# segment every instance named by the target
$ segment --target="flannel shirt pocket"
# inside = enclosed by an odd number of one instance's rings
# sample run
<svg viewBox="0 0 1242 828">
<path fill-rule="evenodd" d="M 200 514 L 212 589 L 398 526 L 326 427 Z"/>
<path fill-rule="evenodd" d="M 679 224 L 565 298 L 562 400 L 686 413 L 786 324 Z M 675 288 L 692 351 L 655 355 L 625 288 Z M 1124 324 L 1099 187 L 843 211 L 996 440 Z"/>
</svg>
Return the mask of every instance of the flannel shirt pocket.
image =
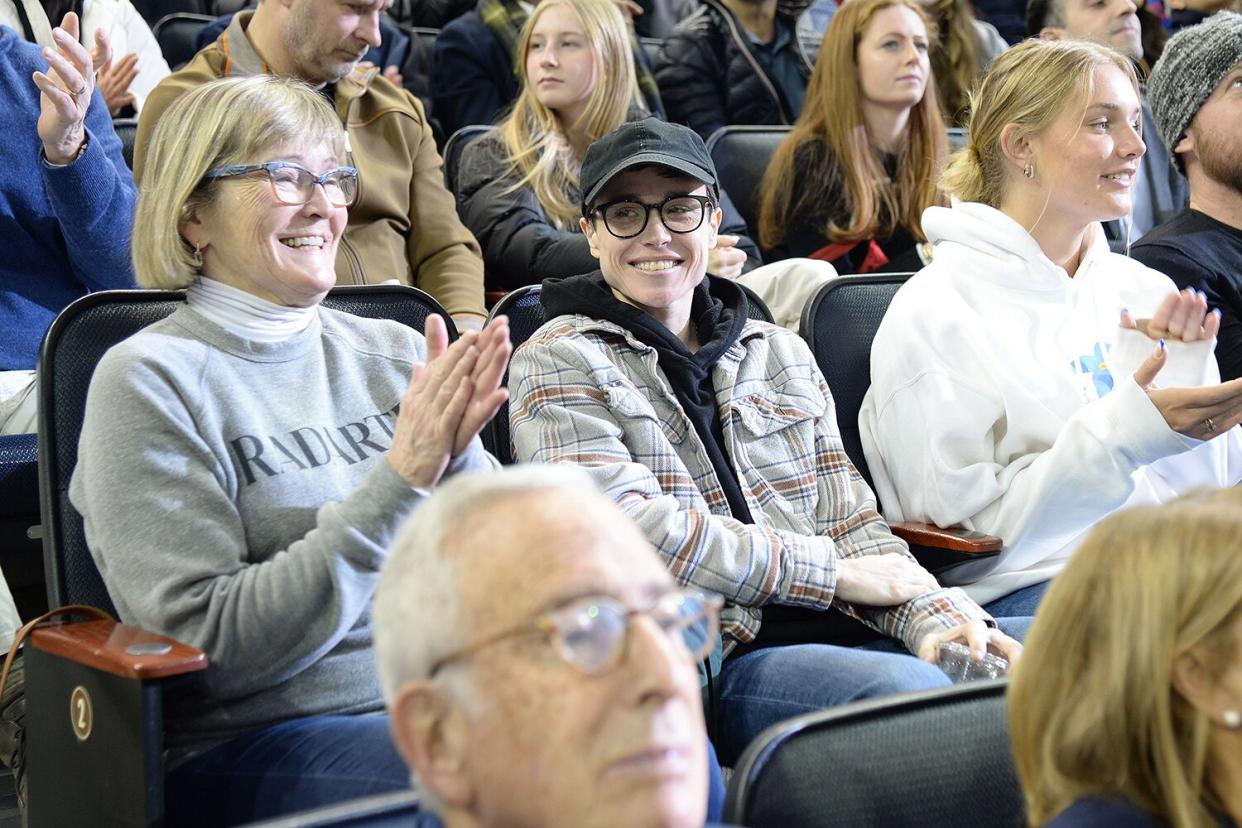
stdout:
<svg viewBox="0 0 1242 828">
<path fill-rule="evenodd" d="M 624 418 L 649 421 L 646 428 L 658 427 L 664 439 L 675 445 L 681 445 L 686 438 L 689 427 L 688 421 L 680 411 L 662 398 L 649 398 L 638 389 L 626 383 L 614 382 L 603 386 L 609 409 L 617 418 L 625 434 L 632 435 L 635 428 L 643 428 L 640 423 L 628 425 L 620 421 Z M 643 443 L 653 449 L 658 445 L 657 434 L 649 430 Z M 636 447 L 631 444 L 631 439 L 627 436 L 626 441 L 632 450 Z"/>
<path fill-rule="evenodd" d="M 743 479 L 769 515 L 781 514 L 786 525 L 779 528 L 810 534 L 816 533 L 814 523 L 819 497 L 816 436 L 818 423 L 830 408 L 828 402 L 818 385 L 805 380 L 795 379 L 782 384 L 740 397 L 732 402 L 735 463 L 744 472 Z"/>
</svg>

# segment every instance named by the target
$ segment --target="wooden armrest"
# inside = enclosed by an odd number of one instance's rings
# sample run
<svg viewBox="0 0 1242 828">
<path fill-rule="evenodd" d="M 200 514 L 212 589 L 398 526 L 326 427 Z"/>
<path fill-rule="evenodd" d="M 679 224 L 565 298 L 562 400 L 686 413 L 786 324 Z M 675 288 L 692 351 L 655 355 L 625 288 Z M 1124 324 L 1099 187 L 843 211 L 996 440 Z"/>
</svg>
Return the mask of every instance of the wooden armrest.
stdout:
<svg viewBox="0 0 1242 828">
<path fill-rule="evenodd" d="M 485 293 L 485 306 L 490 309 L 504 297 L 508 292 L 501 290 L 487 290 Z"/>
<path fill-rule="evenodd" d="M 931 524 L 912 522 L 892 522 L 890 527 L 894 535 L 903 539 L 909 544 L 957 552 L 969 555 L 994 554 L 1002 549 L 1002 539 L 984 533 L 957 528 L 943 529 Z"/>
<path fill-rule="evenodd" d="M 31 631 L 29 640 L 32 645 L 45 652 L 128 679 L 145 680 L 165 678 L 202 670 L 207 667 L 207 656 L 200 650 L 170 638 L 154 634 L 138 628 L 108 620 L 94 620 L 86 622 L 40 626 Z"/>
</svg>

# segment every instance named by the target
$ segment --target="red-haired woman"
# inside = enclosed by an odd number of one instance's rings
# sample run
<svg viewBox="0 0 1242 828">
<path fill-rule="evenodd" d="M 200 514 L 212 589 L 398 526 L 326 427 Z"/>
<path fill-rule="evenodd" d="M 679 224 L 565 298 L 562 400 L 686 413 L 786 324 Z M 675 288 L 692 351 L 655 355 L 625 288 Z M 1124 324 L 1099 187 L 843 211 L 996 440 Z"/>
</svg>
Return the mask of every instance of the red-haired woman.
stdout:
<svg viewBox="0 0 1242 828">
<path fill-rule="evenodd" d="M 926 240 L 919 225 L 923 209 L 944 202 L 936 183 L 947 154 L 947 138 L 930 69 L 927 23 L 922 7 L 913 0 L 853 0 L 844 4 L 830 23 L 810 82 L 805 106 L 791 133 L 775 153 L 761 185 L 759 238 L 767 258 L 810 257 L 831 262 L 840 273 L 920 269 L 920 248 Z"/>
</svg>

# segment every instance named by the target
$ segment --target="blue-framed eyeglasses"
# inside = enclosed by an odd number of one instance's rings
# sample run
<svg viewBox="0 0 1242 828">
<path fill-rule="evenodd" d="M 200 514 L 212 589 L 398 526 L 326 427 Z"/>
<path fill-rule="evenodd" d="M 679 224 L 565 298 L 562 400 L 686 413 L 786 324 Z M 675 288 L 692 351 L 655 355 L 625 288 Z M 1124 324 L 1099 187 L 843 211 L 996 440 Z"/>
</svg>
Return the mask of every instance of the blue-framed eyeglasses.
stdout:
<svg viewBox="0 0 1242 828">
<path fill-rule="evenodd" d="M 723 601 L 719 595 L 703 593 L 692 589 L 673 589 L 657 597 L 644 609 L 632 609 L 609 596 L 586 596 L 549 611 L 520 626 L 489 636 L 436 661 L 428 672 L 431 678 L 448 664 L 470 656 L 502 640 L 523 635 L 543 635 L 565 663 L 584 673 L 594 675 L 604 673 L 618 665 L 626 651 L 633 620 L 638 615 L 649 616 L 667 637 L 679 643 L 693 660 L 698 661 L 712 650 L 719 636 L 719 614 Z"/>
<path fill-rule="evenodd" d="M 262 172 L 266 175 L 275 198 L 282 203 L 293 206 L 304 205 L 313 198 L 315 185 L 321 186 L 328 200 L 335 207 L 349 207 L 354 203 L 358 190 L 358 169 L 347 166 L 337 167 L 318 176 L 300 165 L 289 161 L 270 161 L 263 163 L 225 166 L 208 171 L 202 178 L 208 180 L 249 175 Z"/>
</svg>

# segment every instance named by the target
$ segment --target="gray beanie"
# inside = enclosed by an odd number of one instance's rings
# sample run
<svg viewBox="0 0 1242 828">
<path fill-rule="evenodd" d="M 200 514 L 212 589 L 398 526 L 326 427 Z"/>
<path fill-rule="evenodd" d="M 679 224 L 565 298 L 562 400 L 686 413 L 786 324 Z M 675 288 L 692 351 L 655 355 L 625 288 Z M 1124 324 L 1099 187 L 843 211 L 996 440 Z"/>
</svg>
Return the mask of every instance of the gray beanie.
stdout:
<svg viewBox="0 0 1242 828">
<path fill-rule="evenodd" d="M 1227 73 L 1242 60 L 1242 14 L 1221 10 L 1198 24 L 1182 30 L 1169 39 L 1148 80 L 1147 95 L 1158 132 L 1174 163 L 1180 168 L 1180 162 L 1174 148 L 1201 107 Z"/>
</svg>

